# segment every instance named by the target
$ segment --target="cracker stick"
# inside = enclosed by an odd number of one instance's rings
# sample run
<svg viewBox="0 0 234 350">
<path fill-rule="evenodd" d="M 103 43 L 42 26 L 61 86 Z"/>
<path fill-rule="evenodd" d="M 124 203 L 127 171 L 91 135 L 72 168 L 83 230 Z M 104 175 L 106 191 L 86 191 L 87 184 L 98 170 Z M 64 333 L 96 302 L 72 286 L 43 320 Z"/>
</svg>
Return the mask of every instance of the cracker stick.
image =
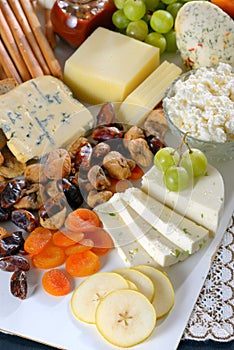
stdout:
<svg viewBox="0 0 234 350">
<path fill-rule="evenodd" d="M 31 77 L 27 67 L 24 61 L 16 43 L 11 31 L 1 10 L 0 8 L 0 32 L 2 40 L 16 69 L 17 69 L 23 81 L 29 80 Z"/>
<path fill-rule="evenodd" d="M 51 20 L 51 9 L 47 8 L 44 9 L 45 19 L 45 31 L 48 42 L 49 42 L 52 49 L 55 49 L 57 44 L 56 36 L 54 31 L 53 28 Z"/>
<path fill-rule="evenodd" d="M 42 29 L 41 25 L 34 8 L 32 5 L 30 0 L 19 0 L 24 10 L 26 16 L 29 22 L 33 32 L 36 38 L 47 63 L 50 69 L 53 76 L 60 78 L 62 78 L 62 70 L 60 65 Z"/>
<path fill-rule="evenodd" d="M 34 54 L 44 73 L 45 74 L 50 74 L 50 72 L 47 64 L 42 53 L 33 33 L 29 24 L 22 8 L 18 0 L 8 0 L 8 2 L 12 9 L 28 41 Z"/>
<path fill-rule="evenodd" d="M 1 63 L 0 64 L 0 80 L 7 78 L 6 72 L 5 71 Z"/>
<path fill-rule="evenodd" d="M 25 62 L 32 77 L 33 78 L 34 78 L 44 74 L 36 59 L 27 40 L 14 14 L 8 3 L 9 2 L 5 0 L 1 0 L 0 3 L 0 7 L 5 18 L 8 24 L 12 31 L 12 33 L 17 44 L 19 50 Z"/>
<path fill-rule="evenodd" d="M 1 63 L 2 67 L 7 77 L 11 78 L 15 78 L 18 83 L 22 83 L 22 80 L 16 69 L 14 64 L 11 59 L 0 37 L 0 45 Z"/>
</svg>

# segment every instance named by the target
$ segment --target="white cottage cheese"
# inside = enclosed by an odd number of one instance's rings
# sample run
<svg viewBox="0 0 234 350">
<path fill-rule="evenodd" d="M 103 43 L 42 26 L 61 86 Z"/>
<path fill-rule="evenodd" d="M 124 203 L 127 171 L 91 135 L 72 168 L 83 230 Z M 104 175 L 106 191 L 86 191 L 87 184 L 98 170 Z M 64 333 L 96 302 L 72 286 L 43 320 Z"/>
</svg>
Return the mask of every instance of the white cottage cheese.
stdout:
<svg viewBox="0 0 234 350">
<path fill-rule="evenodd" d="M 174 86 L 174 97 L 165 97 L 164 102 L 167 109 L 169 117 L 176 126 L 184 132 L 190 132 L 191 136 L 205 141 L 228 142 L 234 141 L 234 75 L 230 64 L 221 63 L 216 67 L 208 68 L 204 67 L 199 68 L 195 73 L 190 75 L 188 79 L 184 81 L 178 80 Z"/>
</svg>

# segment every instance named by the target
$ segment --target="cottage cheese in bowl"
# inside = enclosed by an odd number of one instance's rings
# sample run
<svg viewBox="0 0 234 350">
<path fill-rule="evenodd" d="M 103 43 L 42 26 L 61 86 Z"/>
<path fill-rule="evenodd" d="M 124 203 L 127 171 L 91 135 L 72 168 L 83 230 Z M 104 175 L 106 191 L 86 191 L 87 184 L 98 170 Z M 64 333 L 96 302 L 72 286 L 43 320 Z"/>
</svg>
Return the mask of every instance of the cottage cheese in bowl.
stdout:
<svg viewBox="0 0 234 350">
<path fill-rule="evenodd" d="M 212 67 L 202 67 L 185 73 L 172 83 L 166 93 L 163 103 L 164 110 L 170 127 L 173 133 L 178 133 L 181 137 L 184 133 L 189 132 L 188 140 L 191 145 L 201 149 L 211 158 L 220 159 L 229 159 L 234 157 L 234 76 L 233 69 L 229 64 L 219 63 L 219 65 Z"/>
</svg>

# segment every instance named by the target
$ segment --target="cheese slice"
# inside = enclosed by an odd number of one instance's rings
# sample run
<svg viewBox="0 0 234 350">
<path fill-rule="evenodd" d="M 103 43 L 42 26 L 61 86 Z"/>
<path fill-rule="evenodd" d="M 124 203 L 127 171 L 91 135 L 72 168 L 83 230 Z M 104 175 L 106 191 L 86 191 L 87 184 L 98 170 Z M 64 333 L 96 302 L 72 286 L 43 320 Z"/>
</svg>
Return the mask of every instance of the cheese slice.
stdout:
<svg viewBox="0 0 234 350">
<path fill-rule="evenodd" d="M 25 162 L 33 158 L 39 158 L 44 154 L 55 148 L 67 145 L 76 137 L 83 135 L 93 124 L 93 118 L 88 109 L 74 98 L 73 99 L 72 93 L 62 81 L 52 76 L 42 76 L 30 80 L 18 86 L 6 94 L 0 97 L 0 127 L 3 131 L 7 139 L 7 145 L 18 161 Z"/>
<path fill-rule="evenodd" d="M 230 63 L 234 67 L 234 22 L 232 18 L 219 7 L 207 1 L 193 1 L 185 4 L 179 10 L 175 20 L 175 27 L 177 46 L 180 52 L 182 59 L 186 65 L 194 69 L 203 66 L 209 66 L 216 65 L 220 62 Z"/>
<path fill-rule="evenodd" d="M 81 101 L 91 104 L 95 104 L 107 102 L 121 102 L 151 73 L 152 73 L 159 64 L 159 49 L 145 43 L 113 31 L 100 27 L 98 27 L 73 54 L 66 60 L 64 70 L 64 81 L 71 89 L 76 97 Z"/>
<path fill-rule="evenodd" d="M 95 206 L 94 210 L 98 215 L 103 224 L 105 229 L 111 236 L 114 242 L 115 247 L 120 257 L 124 263 L 128 267 L 132 267 L 141 264 L 154 266 L 158 266 L 156 262 L 151 256 L 142 246 L 138 241 L 131 231 L 125 224 L 112 205 L 111 201 Z"/>
<path fill-rule="evenodd" d="M 119 216 L 130 230 L 137 240 L 153 258 L 158 264 L 164 267 L 169 266 L 184 260 L 188 257 L 188 254 L 179 247 L 165 237 L 156 229 L 146 221 L 145 222 L 144 218 L 135 211 L 123 200 L 119 194 L 115 194 L 110 200 L 110 202 L 116 210 L 116 216 Z"/>
<path fill-rule="evenodd" d="M 157 68 L 130 94 L 127 97 L 120 106 L 118 113 L 118 118 L 121 122 L 133 125 L 140 124 L 145 116 L 161 101 L 164 96 L 165 92 L 167 88 L 183 71 L 177 66 L 175 64 L 165 61 Z"/>
<path fill-rule="evenodd" d="M 163 175 L 154 165 L 143 177 L 142 182 L 142 190 L 162 203 L 170 207 L 181 215 L 185 216 L 206 228 L 213 234 L 217 231 L 224 204 L 224 184 L 222 176 L 217 169 L 210 165 L 208 165 L 207 170 L 204 176 L 198 178 L 191 187 L 179 192 L 170 191 L 164 186 Z"/>
<path fill-rule="evenodd" d="M 172 210 L 138 188 L 130 188 L 121 194 L 121 198 L 133 209 L 146 221 L 168 239 L 174 243 L 189 254 L 192 254 L 204 246 L 209 238 L 209 231 L 203 227 L 184 217 Z"/>
</svg>

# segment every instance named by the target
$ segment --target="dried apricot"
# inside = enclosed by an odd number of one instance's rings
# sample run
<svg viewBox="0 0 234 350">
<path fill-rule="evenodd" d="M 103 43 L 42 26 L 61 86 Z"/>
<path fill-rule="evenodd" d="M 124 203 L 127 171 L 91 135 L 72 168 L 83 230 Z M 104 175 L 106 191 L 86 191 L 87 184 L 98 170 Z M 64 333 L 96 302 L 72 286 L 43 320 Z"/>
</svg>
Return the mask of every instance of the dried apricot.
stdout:
<svg viewBox="0 0 234 350">
<path fill-rule="evenodd" d="M 66 255 L 70 255 L 79 253 L 92 249 L 94 245 L 94 242 L 92 240 L 88 239 L 83 239 L 78 243 L 74 245 L 70 246 L 65 249 L 65 253 Z"/>
<path fill-rule="evenodd" d="M 60 231 L 56 231 L 53 235 L 53 241 L 54 245 L 62 247 L 68 247 L 75 244 L 83 239 L 84 235 L 83 233 L 78 232 Z"/>
<path fill-rule="evenodd" d="M 57 267 L 61 265 L 65 262 L 66 256 L 63 249 L 61 247 L 53 246 L 52 244 L 48 244 L 39 254 L 33 255 L 32 260 L 33 265 L 38 268 L 43 269 L 49 269 Z"/>
<path fill-rule="evenodd" d="M 85 239 L 90 239 L 94 242 L 94 246 L 91 251 L 98 255 L 103 255 L 109 252 L 109 250 L 113 248 L 114 246 L 113 240 L 112 239 L 108 232 L 105 229 L 101 228 L 96 228 L 95 230 L 88 232 L 85 233 Z"/>
<path fill-rule="evenodd" d="M 71 276 L 76 277 L 82 277 L 94 274 L 95 273 L 100 269 L 100 262 L 99 258 L 96 254 L 89 250 L 76 254 L 73 254 L 67 257 L 66 262 L 66 270 Z"/>
<path fill-rule="evenodd" d="M 27 253 L 32 254 L 37 254 L 49 243 L 52 238 L 52 233 L 49 229 L 42 227 L 37 227 L 32 231 L 26 239 L 24 245 L 24 249 Z"/>
<path fill-rule="evenodd" d="M 80 232 L 84 232 L 89 231 L 95 228 L 100 226 L 100 220 L 98 216 L 95 212 L 90 209 L 84 208 L 79 208 L 68 214 L 65 224 L 65 225 L 67 229 L 75 232 L 79 231 Z"/>
<path fill-rule="evenodd" d="M 62 296 L 68 294 L 71 290 L 71 284 L 68 278 L 63 271 L 62 271 L 58 269 L 51 269 L 53 270 L 46 271 L 43 276 L 42 279 L 42 285 L 45 291 L 52 295 L 57 296 Z"/>
</svg>

